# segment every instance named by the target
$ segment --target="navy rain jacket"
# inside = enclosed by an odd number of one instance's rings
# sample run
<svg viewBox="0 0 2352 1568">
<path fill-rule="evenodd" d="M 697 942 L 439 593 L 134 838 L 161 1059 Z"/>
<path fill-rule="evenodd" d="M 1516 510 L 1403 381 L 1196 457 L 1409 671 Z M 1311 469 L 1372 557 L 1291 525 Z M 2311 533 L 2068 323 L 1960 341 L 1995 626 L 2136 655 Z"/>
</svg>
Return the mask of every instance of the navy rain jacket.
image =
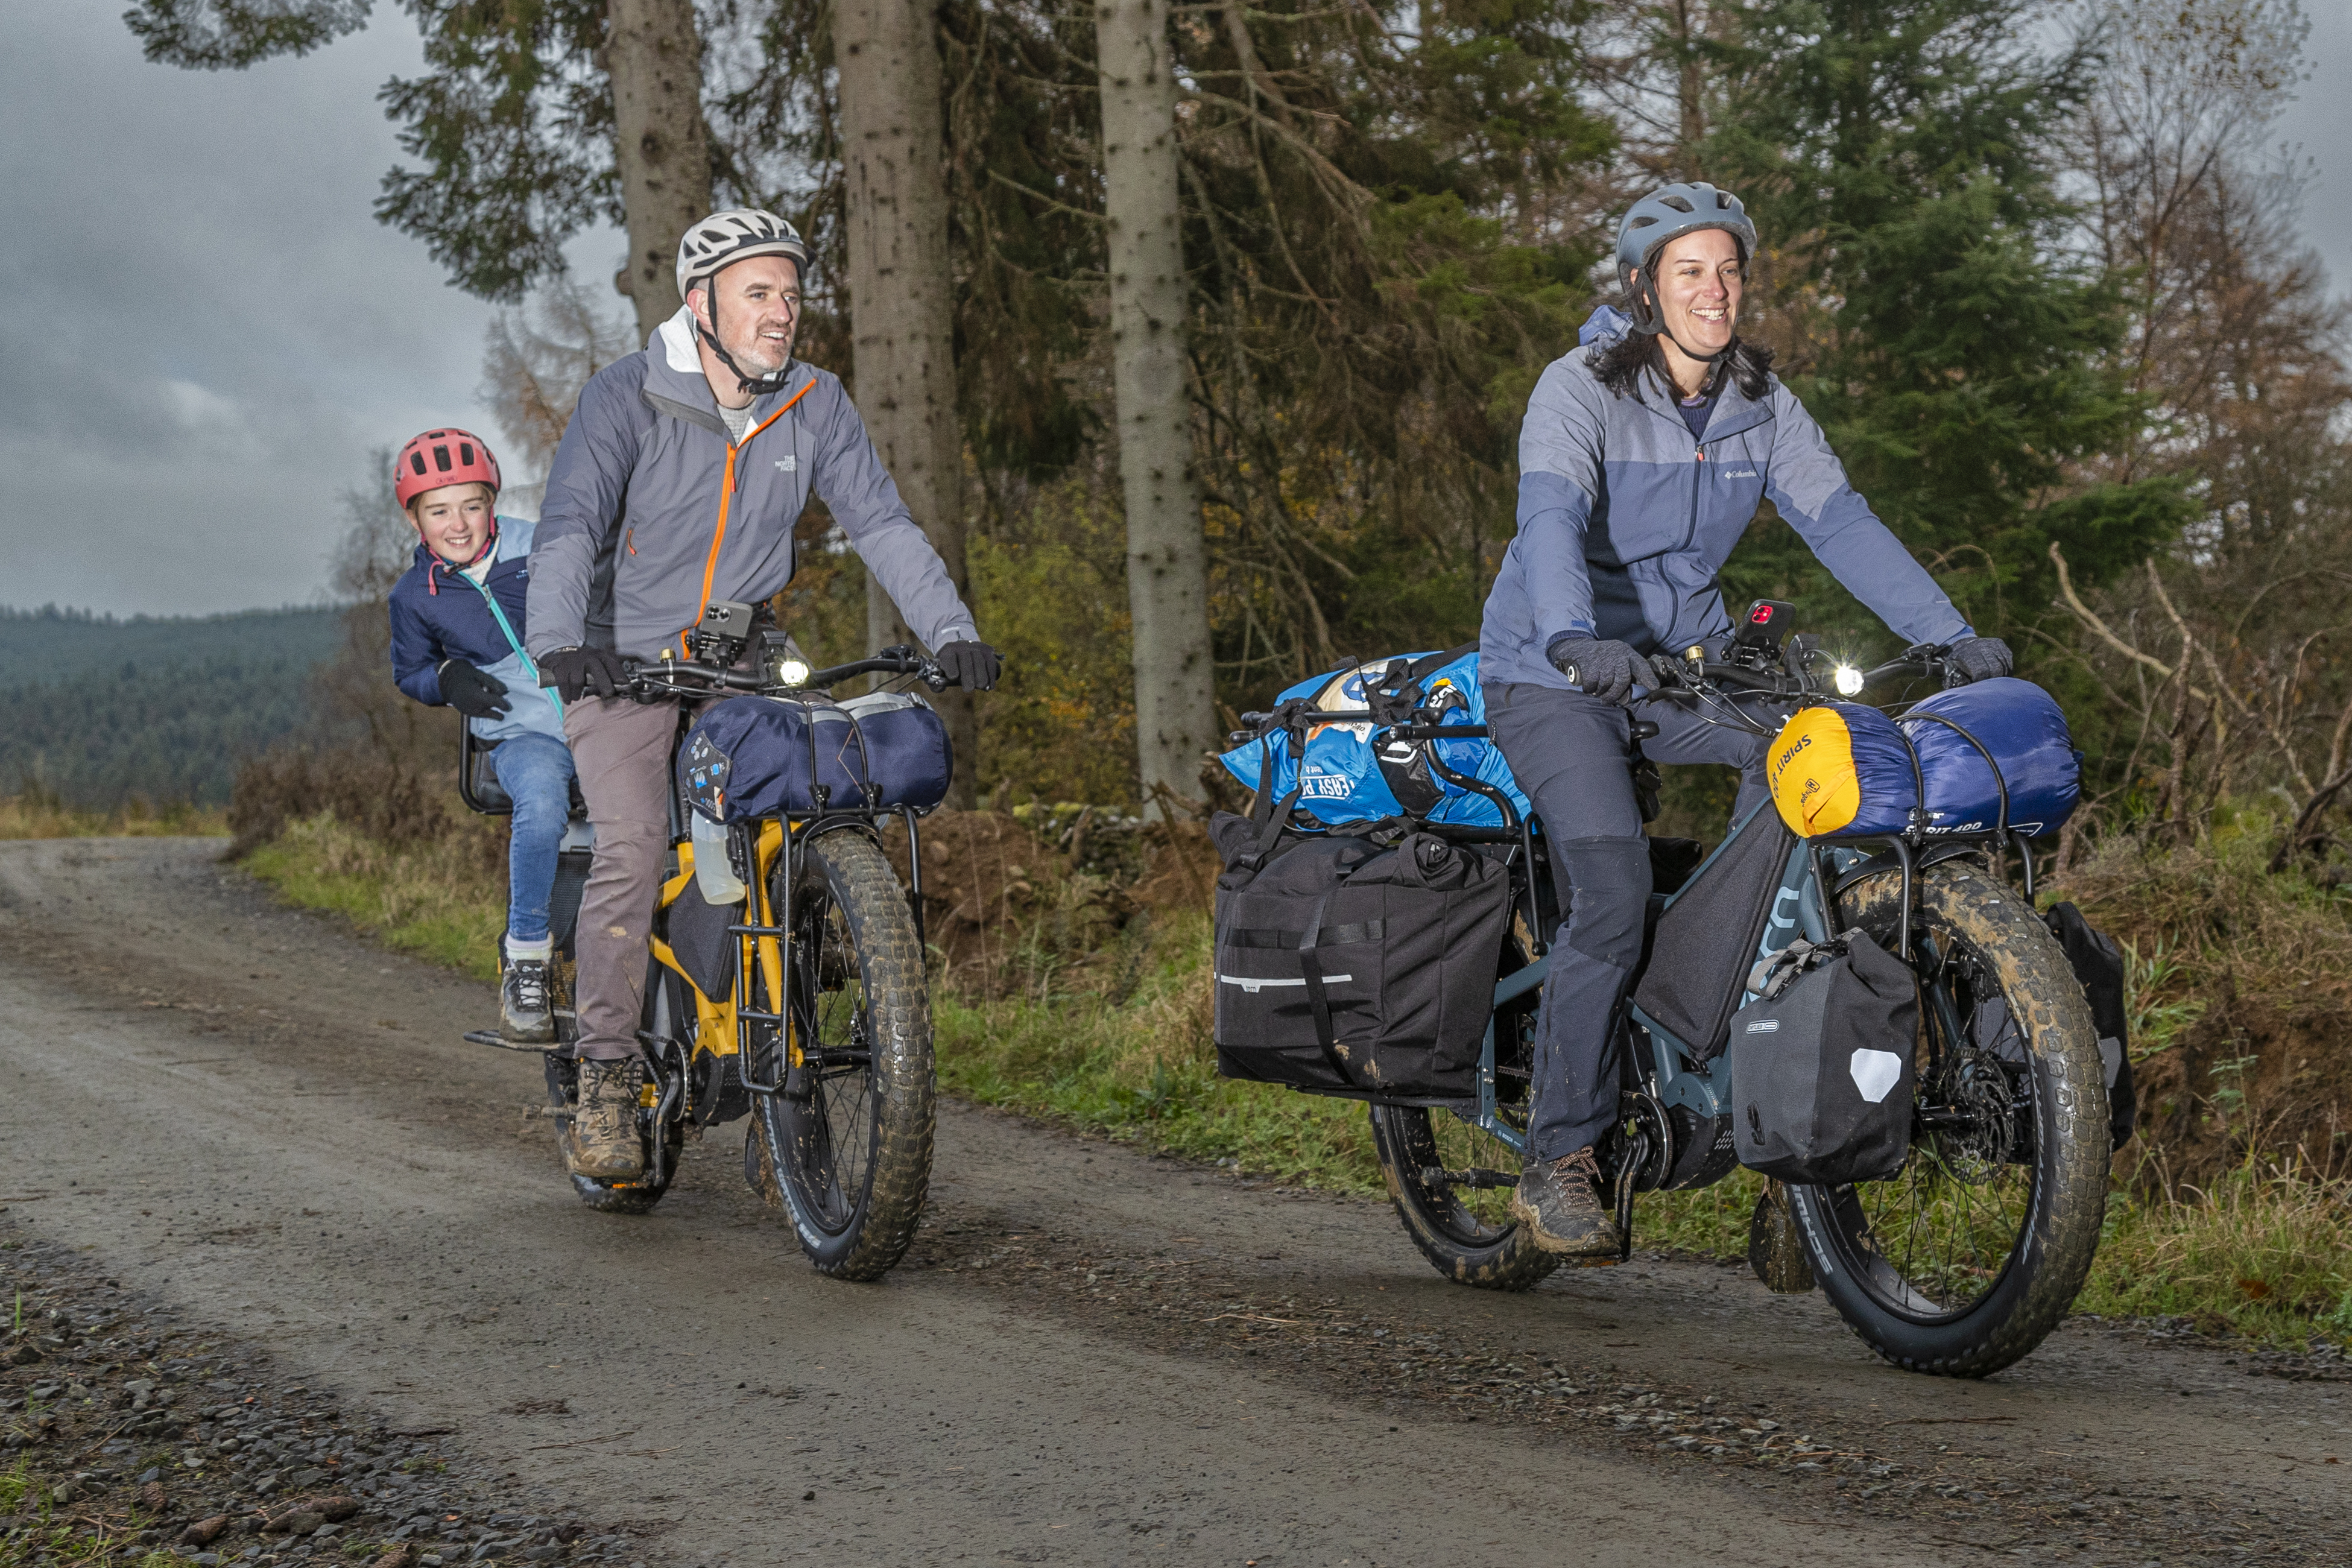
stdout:
<svg viewBox="0 0 2352 1568">
<path fill-rule="evenodd" d="M 1726 639 L 1733 628 L 1716 576 L 1766 498 L 1842 584 L 1907 642 L 1948 643 L 1970 632 L 1967 621 L 1851 485 L 1818 425 L 1776 377 L 1758 401 L 1726 379 L 1702 440 L 1693 438 L 1670 383 L 1654 370 L 1643 373 L 1641 398 L 1614 396 L 1585 362 L 1591 345 L 1618 337 L 1631 322 L 1605 305 L 1586 322 L 1577 349 L 1549 364 L 1531 396 L 1521 433 L 1517 530 L 1486 603 L 1481 638 L 1481 680 L 1571 687 L 1545 655 L 1549 643 L 1567 632 L 1623 641 L 1648 654 Z"/>
<path fill-rule="evenodd" d="M 453 658 L 477 666 L 506 686 L 510 709 L 503 717 L 467 721 L 478 737 L 497 742 L 529 731 L 564 740 L 560 706 L 553 693 L 539 686 L 537 668 L 525 654 L 525 610 L 535 525 L 530 521 L 502 516 L 496 519 L 498 532 L 492 567 L 479 585 L 418 543 L 412 564 L 390 594 L 391 658 L 396 685 L 410 697 L 427 705 L 444 704 L 437 668 Z"/>
</svg>

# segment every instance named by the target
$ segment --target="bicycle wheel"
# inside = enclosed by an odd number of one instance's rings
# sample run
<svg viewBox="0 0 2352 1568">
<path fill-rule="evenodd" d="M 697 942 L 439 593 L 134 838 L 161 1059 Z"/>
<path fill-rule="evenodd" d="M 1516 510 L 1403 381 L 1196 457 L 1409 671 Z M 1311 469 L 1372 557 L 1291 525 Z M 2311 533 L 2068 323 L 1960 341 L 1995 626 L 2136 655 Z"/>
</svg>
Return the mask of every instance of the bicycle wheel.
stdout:
<svg viewBox="0 0 2352 1568">
<path fill-rule="evenodd" d="M 1923 991 L 1913 1150 L 1905 1168 L 1889 1181 L 1835 1187 L 1791 1186 L 1790 1196 L 1818 1284 L 1851 1326 L 1883 1357 L 1909 1370 L 1947 1375 L 1986 1376 L 2025 1356 L 2059 1323 L 2087 1276 L 2103 1226 L 2110 1144 L 2102 1066 L 2087 1001 L 2059 945 L 2022 900 L 1979 868 L 1948 861 L 1924 873 L 1912 935 L 1930 966 Z M 1892 951 L 1897 940 L 1900 878 L 1892 873 L 1862 882 L 1840 900 L 1844 927 L 1860 927 Z"/>
<path fill-rule="evenodd" d="M 820 1273 L 848 1279 L 875 1279 L 896 1265 L 911 1241 L 927 1191 L 934 1126 L 932 1030 L 924 963 L 908 900 L 881 848 L 855 829 L 826 833 L 802 848 L 800 880 L 793 900 L 792 1021 L 803 1058 L 781 1093 L 761 1097 L 755 1117 L 774 1185 L 803 1249 Z M 783 909 L 782 863 L 770 888 L 774 909 Z M 776 1067 L 772 1056 L 758 1069 L 767 1078 Z"/>
<path fill-rule="evenodd" d="M 1521 1157 L 1501 1140 L 1442 1109 L 1375 1105 L 1370 1110 L 1376 1150 L 1392 1202 L 1415 1245 L 1439 1272 L 1460 1285 L 1518 1291 L 1530 1288 L 1556 1268 L 1561 1259 L 1538 1248 L 1507 1211 Z"/>
<path fill-rule="evenodd" d="M 1507 1142 L 1444 1109 L 1375 1104 L 1370 1109 L 1375 1148 L 1392 1202 L 1415 1245 L 1440 1273 L 1460 1284 L 1485 1289 L 1520 1290 L 1530 1288 L 1558 1267 L 1561 1258 L 1538 1248 L 1509 1214 L 1510 1194 L 1517 1180 L 1522 1157 Z M 1524 1131 L 1536 993 L 1496 1015 L 1499 1112 L 1507 1121 Z M 1513 973 L 1526 963 L 1519 935 L 1508 939 L 1501 973 Z"/>
</svg>

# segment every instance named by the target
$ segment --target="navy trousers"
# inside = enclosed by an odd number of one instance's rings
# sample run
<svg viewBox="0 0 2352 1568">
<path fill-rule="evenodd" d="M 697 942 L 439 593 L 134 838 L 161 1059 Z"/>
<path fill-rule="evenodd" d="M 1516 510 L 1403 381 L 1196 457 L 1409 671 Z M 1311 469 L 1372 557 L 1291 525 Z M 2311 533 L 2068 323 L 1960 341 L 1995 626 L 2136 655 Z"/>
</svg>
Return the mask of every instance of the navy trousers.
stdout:
<svg viewBox="0 0 2352 1568">
<path fill-rule="evenodd" d="M 1632 777 L 1631 714 L 1624 709 L 1582 693 L 1528 684 L 1507 684 L 1486 689 L 1486 714 L 1492 735 L 1540 819 L 1557 884 L 1570 902 L 1565 921 L 1554 939 L 1538 1025 L 1531 1090 L 1530 1150 L 1537 1159 L 1554 1160 L 1590 1146 L 1619 1118 L 1618 1086 L 1608 1077 L 1611 1021 L 1641 952 L 1652 871 Z M 1660 725 L 1661 734 L 1643 742 L 1644 754 L 1662 764 L 1711 763 L 1737 766 L 1743 774 L 1733 820 L 1737 821 L 1764 797 L 1766 739 L 1742 730 L 1708 725 L 1684 704 L 1643 703 L 1638 715 Z"/>
</svg>

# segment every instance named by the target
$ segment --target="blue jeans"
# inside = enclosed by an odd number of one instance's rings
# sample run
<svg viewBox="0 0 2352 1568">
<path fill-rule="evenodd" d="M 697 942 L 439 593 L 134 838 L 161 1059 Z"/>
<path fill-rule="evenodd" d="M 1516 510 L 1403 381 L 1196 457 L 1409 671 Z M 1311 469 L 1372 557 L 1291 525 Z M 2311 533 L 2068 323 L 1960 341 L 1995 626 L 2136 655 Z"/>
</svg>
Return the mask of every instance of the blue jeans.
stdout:
<svg viewBox="0 0 2352 1568">
<path fill-rule="evenodd" d="M 509 939 L 519 942 L 539 942 L 550 936 L 549 909 L 560 844 L 570 816 L 570 785 L 574 774 L 573 756 L 564 742 L 539 733 L 525 733 L 503 742 L 490 753 L 489 765 L 499 783 L 513 801 L 509 860 Z"/>
<path fill-rule="evenodd" d="M 1568 903 L 1567 919 L 1555 939 L 1537 1028 L 1529 1124 L 1530 1151 L 1538 1160 L 1555 1160 L 1591 1145 L 1620 1116 L 1619 1088 L 1608 1074 L 1612 1026 L 1627 982 L 1641 960 L 1652 870 L 1631 772 L 1630 715 L 1625 710 L 1580 692 L 1513 682 L 1486 689 L 1490 732 L 1540 819 L 1556 881 Z M 1661 724 L 1660 735 L 1643 743 L 1644 755 L 1660 763 L 1726 763 L 1743 772 L 1733 819 L 1738 820 L 1766 795 L 1765 739 L 1740 730 L 1710 726 L 1687 707 L 1645 703 L 1640 715 Z"/>
</svg>

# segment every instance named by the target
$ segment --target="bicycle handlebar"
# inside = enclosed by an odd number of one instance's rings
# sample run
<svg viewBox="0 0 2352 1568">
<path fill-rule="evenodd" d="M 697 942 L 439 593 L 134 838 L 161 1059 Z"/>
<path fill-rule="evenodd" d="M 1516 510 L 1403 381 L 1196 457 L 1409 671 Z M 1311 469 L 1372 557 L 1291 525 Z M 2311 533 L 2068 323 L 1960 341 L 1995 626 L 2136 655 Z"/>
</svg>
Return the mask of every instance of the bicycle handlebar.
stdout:
<svg viewBox="0 0 2352 1568">
<path fill-rule="evenodd" d="M 628 693 L 641 701 L 665 697 L 706 697 L 722 689 L 775 695 L 820 690 L 864 674 L 913 675 L 933 691 L 944 690 L 950 680 L 936 662 L 905 647 L 888 648 L 866 658 L 806 672 L 798 681 L 770 680 L 763 672 L 739 669 L 694 659 L 624 660 Z"/>
</svg>

